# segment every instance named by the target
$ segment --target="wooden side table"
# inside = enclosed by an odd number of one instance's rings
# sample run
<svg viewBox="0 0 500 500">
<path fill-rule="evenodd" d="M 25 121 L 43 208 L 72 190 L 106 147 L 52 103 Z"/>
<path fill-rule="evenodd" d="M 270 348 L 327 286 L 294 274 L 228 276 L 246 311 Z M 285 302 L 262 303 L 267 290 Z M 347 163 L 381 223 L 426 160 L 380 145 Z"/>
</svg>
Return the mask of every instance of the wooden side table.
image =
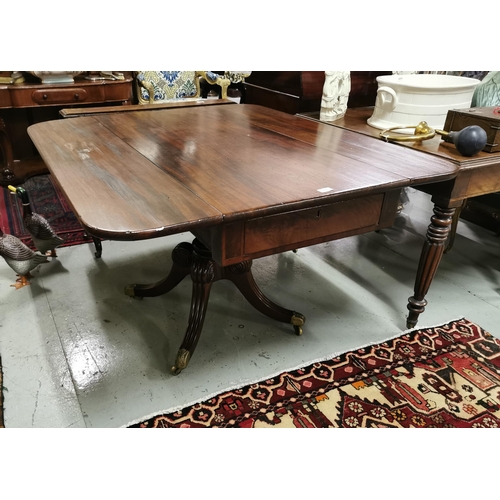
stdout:
<svg viewBox="0 0 500 500">
<path fill-rule="evenodd" d="M 460 154 L 453 144 L 445 142 L 437 135 L 429 140 L 392 144 L 394 151 L 406 150 L 411 156 L 400 164 L 400 168 L 415 176 L 413 187 L 430 195 L 434 206 L 418 266 L 413 296 L 409 297 L 407 306 L 409 313 L 407 320 L 407 328 L 415 327 L 419 317 L 427 305 L 426 296 L 436 273 L 443 254 L 446 248 L 451 248 L 448 241 L 456 215 L 467 199 L 500 192 L 500 152 L 486 152 L 482 151 L 471 157 L 466 157 Z M 344 117 L 328 124 L 335 128 L 341 128 L 378 139 L 376 143 L 380 141 L 380 130 L 374 128 L 366 123 L 373 113 L 373 107 L 348 109 Z M 445 160 L 451 168 L 455 168 L 454 178 L 438 182 L 415 178 L 421 173 L 413 163 L 416 152 L 420 152 L 430 160 L 440 161 Z M 302 114 L 302 118 L 319 122 L 319 111 L 314 113 Z M 388 153 L 387 162 L 394 168 Z"/>
<path fill-rule="evenodd" d="M 0 186 L 20 184 L 33 175 L 49 172 L 28 135 L 27 129 L 30 125 L 44 121 L 60 119 L 59 112 L 61 108 L 116 105 L 128 105 L 133 103 L 133 76 L 129 73 L 124 73 L 125 80 L 105 80 L 93 81 L 85 79 L 85 75 L 75 78 L 74 83 L 56 84 L 41 84 L 35 79 L 19 84 L 8 84 L 0 85 Z"/>
</svg>

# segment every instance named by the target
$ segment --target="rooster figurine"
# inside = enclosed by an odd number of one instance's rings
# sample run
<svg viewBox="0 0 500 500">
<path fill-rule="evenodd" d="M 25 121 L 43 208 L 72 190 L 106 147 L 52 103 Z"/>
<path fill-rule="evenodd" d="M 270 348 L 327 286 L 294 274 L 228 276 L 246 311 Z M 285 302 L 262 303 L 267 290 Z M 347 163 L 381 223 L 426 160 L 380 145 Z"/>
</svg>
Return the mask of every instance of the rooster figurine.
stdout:
<svg viewBox="0 0 500 500">
<path fill-rule="evenodd" d="M 43 254 L 47 254 L 52 257 L 57 257 L 55 248 L 65 241 L 56 234 L 46 219 L 37 213 L 33 213 L 31 207 L 27 191 L 21 187 L 15 187 L 9 185 L 8 189 L 17 195 L 21 199 L 23 207 L 23 222 L 26 229 L 31 235 L 34 244 L 38 251 Z"/>
<path fill-rule="evenodd" d="M 48 262 L 47 256 L 36 253 L 15 236 L 3 233 L 0 227 L 0 254 L 6 262 L 19 276 L 15 284 L 10 285 L 17 289 L 30 284 L 29 279 L 33 276 L 29 273 L 40 264 Z"/>
</svg>

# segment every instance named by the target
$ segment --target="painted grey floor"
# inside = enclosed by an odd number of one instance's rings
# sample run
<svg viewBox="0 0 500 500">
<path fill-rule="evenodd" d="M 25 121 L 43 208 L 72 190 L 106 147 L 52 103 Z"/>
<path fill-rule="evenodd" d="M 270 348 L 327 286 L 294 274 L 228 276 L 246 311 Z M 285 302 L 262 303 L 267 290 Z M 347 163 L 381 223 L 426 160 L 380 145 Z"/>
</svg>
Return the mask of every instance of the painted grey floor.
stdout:
<svg viewBox="0 0 500 500">
<path fill-rule="evenodd" d="M 12 270 L 0 259 L 0 355 L 3 363 L 5 424 L 7 428 L 118 427 L 159 411 L 187 405 L 228 388 L 260 380 L 278 372 L 398 335 L 405 327 L 407 298 L 412 294 L 415 273 L 432 206 L 428 195 L 409 189 L 409 201 L 391 229 L 306 248 L 254 261 L 253 271 L 260 287 L 269 297 L 284 306 L 304 313 L 307 319 L 302 337 L 296 336 L 290 325 L 278 323 L 253 310 L 230 282 L 215 282 L 202 335 L 189 367 L 176 377 L 169 372 L 185 330 L 191 291 L 189 278 L 163 297 L 136 300 L 123 294 L 125 284 L 154 282 L 168 273 L 171 251 L 180 241 L 192 241 L 189 234 L 139 242 L 104 242 L 102 260 L 95 259 L 92 244 L 59 249 L 57 258 L 35 270 L 31 286 L 16 290 L 9 286 L 16 278 Z M 500 239 L 487 230 L 461 220 L 453 251 L 445 255 L 427 298 L 429 303 L 417 326 L 431 326 L 464 316 L 500 338 Z"/>
</svg>

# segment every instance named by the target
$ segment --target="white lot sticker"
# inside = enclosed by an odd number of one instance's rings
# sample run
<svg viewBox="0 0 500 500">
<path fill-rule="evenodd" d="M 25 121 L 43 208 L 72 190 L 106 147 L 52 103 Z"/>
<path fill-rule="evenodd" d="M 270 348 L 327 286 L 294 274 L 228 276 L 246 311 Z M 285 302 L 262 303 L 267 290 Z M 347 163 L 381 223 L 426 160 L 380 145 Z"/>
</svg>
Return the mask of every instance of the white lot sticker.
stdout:
<svg viewBox="0 0 500 500">
<path fill-rule="evenodd" d="M 321 193 L 326 193 L 331 191 L 334 189 L 327 187 L 323 188 L 316 190 Z"/>
</svg>

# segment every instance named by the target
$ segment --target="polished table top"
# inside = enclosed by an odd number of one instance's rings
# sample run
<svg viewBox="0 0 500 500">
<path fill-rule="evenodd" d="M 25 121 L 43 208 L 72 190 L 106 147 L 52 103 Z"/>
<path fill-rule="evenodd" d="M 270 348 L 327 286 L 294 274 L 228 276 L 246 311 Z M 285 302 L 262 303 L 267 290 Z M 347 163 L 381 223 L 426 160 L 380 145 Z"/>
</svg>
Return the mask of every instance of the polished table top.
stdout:
<svg viewBox="0 0 500 500">
<path fill-rule="evenodd" d="M 431 183 L 452 179 L 456 170 L 455 164 L 346 130 L 254 105 L 236 105 L 148 110 L 140 106 L 127 113 L 104 113 L 36 124 L 29 128 L 30 135 L 45 162 L 67 196 L 83 226 L 94 236 L 111 239 L 132 240 L 162 236 L 246 218 L 287 211 L 384 191 L 421 183 Z"/>
<path fill-rule="evenodd" d="M 406 148 L 431 154 L 437 157 L 443 158 L 465 167 L 471 167 L 476 165 L 500 160 L 500 155 L 485 152 L 481 152 L 471 157 L 465 157 L 459 153 L 453 144 L 444 142 L 441 136 L 437 134 L 432 139 L 423 141 L 403 142 L 398 143 L 398 145 Z M 368 125 L 367 121 L 373 114 L 373 107 L 362 107 L 358 108 L 350 108 L 341 119 L 331 122 L 322 122 L 341 128 L 357 132 L 380 140 L 380 133 L 383 131 Z M 312 119 L 316 121 L 320 121 L 319 112 L 311 112 L 309 113 L 304 113 L 298 116 Z M 408 132 L 414 133 L 411 129 Z"/>
<path fill-rule="evenodd" d="M 446 186 L 442 184 L 436 184 L 432 186 L 427 186 L 423 183 L 418 182 L 419 188 L 432 194 L 441 205 L 459 206 L 464 199 L 489 193 L 500 191 L 500 153 L 493 153 L 481 151 L 472 157 L 466 157 L 461 155 L 452 143 L 444 142 L 437 133 L 433 139 L 422 141 L 392 143 L 397 147 L 428 154 L 437 159 L 447 160 L 456 167 L 456 175 L 454 180 Z M 328 122 L 331 126 L 351 131 L 380 140 L 380 131 L 366 123 L 373 113 L 373 107 L 348 109 L 344 117 L 334 122 Z M 319 122 L 319 112 L 311 112 L 300 116 Z"/>
</svg>

